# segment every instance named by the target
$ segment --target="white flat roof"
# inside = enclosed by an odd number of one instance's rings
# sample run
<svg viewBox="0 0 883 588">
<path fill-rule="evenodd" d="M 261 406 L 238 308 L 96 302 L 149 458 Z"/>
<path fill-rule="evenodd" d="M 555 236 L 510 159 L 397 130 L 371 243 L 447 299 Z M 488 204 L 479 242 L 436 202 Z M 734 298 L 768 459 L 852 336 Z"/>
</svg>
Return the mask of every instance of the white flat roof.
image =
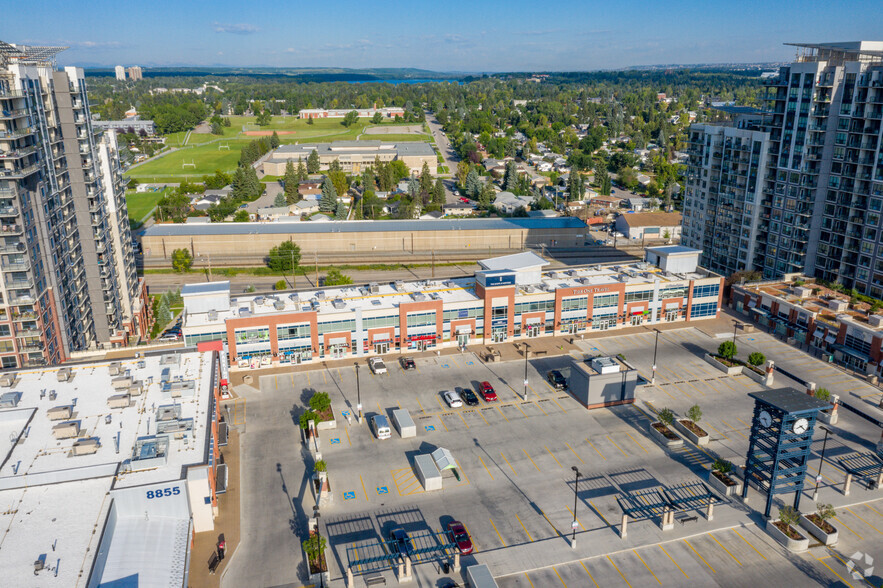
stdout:
<svg viewBox="0 0 883 588">
<path fill-rule="evenodd" d="M 478 261 L 479 265 L 486 270 L 511 270 L 516 271 L 525 269 L 541 267 L 549 265 L 547 261 L 540 256 L 529 251 L 515 254 L 490 258 Z"/>
</svg>

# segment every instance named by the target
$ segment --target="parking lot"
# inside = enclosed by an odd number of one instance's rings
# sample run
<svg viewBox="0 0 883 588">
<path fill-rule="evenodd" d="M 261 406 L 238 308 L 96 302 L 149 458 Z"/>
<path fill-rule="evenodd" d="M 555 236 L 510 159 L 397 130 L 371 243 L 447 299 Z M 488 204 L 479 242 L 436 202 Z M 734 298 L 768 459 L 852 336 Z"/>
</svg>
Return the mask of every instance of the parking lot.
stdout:
<svg viewBox="0 0 883 588">
<path fill-rule="evenodd" d="M 349 559 L 382 553 L 390 530 L 398 525 L 428 545 L 442 543 L 435 535 L 456 518 L 466 524 L 477 550 L 462 563 L 489 563 L 503 586 L 547 586 L 632 585 L 636 582 L 744 585 L 744 577 L 794 578 L 795 567 L 824 584 L 837 582 L 845 567 L 827 551 L 797 558 L 778 553 L 752 513 L 737 500 L 716 506 L 714 520 L 699 519 L 663 533 L 654 519 L 631 522 L 626 540 L 620 537 L 618 495 L 704 480 L 715 454 L 744 463 L 753 402 L 745 395 L 762 387 L 745 376 L 727 377 L 702 360 L 701 349 L 717 347 L 718 341 L 694 328 L 666 331 L 660 338 L 656 385 L 641 388 L 637 404 L 587 412 L 565 392 L 553 390 L 544 380 L 548 369 L 560 369 L 567 375 L 571 356 L 529 359 L 527 395 L 524 399 L 524 361 L 484 364 L 470 354 L 418 358 L 416 370 L 406 372 L 390 357 L 387 374 L 374 375 L 362 364 L 356 386 L 356 367 L 348 366 L 261 377 L 259 390 L 248 394 L 250 448 L 246 448 L 243 481 L 243 537 L 251 526 L 252 543 L 244 539 L 242 556 L 255 562 L 234 569 L 224 583 L 233 586 L 237 577 L 262 578 L 261 586 L 294 582 L 299 553 L 298 521 L 312 501 L 306 484 L 308 455 L 293 424 L 313 390 L 330 393 L 339 428 L 321 433 L 321 449 L 334 495 L 333 505 L 322 508 L 320 522 L 330 546 L 332 578 L 340 582 Z M 708 449 L 690 446 L 666 452 L 645 433 L 654 411 L 667 406 L 681 414 L 698 402 L 705 415 L 700 423 L 713 435 Z M 821 492 L 825 501 L 843 500 L 834 486 L 843 482 L 832 456 L 874 446 L 880 430 L 853 415 L 844 415 L 828 440 Z M 655 336 L 654 332 L 579 341 L 584 355 L 622 353 L 649 380 Z M 365 418 L 407 408 L 419 429 L 416 438 L 377 440 L 366 425 L 355 422 L 359 390 Z M 444 446 L 454 454 L 458 476 L 446 470 L 441 491 L 425 492 L 413 470 L 413 456 Z M 856 536 L 840 536 L 861 548 L 883 531 L 880 506 L 859 505 L 839 512 L 838 520 Z M 451 409 L 441 400 L 441 390 L 476 387 L 485 379 L 495 387 L 500 401 Z M 441 575 L 438 556 L 427 556 L 413 568 L 420 585 L 433 585 Z M 355 569 L 356 574 L 394 576 L 391 564 L 381 561 Z M 570 548 L 575 476 L 572 466 L 580 470 L 576 511 L 577 549 Z M 876 499 L 876 494 L 860 488 L 853 491 L 850 504 Z M 811 472 L 818 467 L 821 439 L 817 433 Z M 288 569 L 276 569 L 277 554 L 289 562 Z M 258 576 L 236 576 L 249 568 Z M 776 386 L 794 384 L 777 377 Z M 762 498 L 752 491 L 755 509 Z M 807 494 L 814 489 L 809 476 Z"/>
</svg>

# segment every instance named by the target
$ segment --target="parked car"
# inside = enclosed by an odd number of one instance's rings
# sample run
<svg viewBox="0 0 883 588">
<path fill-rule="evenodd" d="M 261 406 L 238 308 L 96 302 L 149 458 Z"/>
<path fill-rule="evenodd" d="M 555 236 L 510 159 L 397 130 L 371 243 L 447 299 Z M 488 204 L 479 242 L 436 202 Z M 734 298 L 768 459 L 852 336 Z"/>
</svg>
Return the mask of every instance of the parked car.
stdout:
<svg viewBox="0 0 883 588">
<path fill-rule="evenodd" d="M 390 546 L 394 553 L 400 553 L 410 555 L 413 551 L 413 545 L 410 538 L 403 528 L 395 528 L 390 533 L 390 538 L 393 542 Z"/>
<path fill-rule="evenodd" d="M 447 390 L 442 392 L 442 396 L 449 407 L 453 408 L 457 408 L 462 407 L 463 404 L 460 395 L 455 391 Z"/>
<path fill-rule="evenodd" d="M 375 435 L 379 440 L 388 439 L 391 437 L 391 431 L 388 420 L 384 415 L 374 415 L 371 420 L 371 427 L 374 431 Z"/>
<path fill-rule="evenodd" d="M 181 337 L 181 335 L 179 334 L 170 333 L 166 333 L 159 338 L 160 341 L 178 341 Z"/>
<path fill-rule="evenodd" d="M 471 539 L 464 525 L 458 521 L 453 521 L 448 523 L 447 528 L 447 532 L 451 542 L 456 544 L 461 554 L 471 554 L 474 549 Z"/>
<path fill-rule="evenodd" d="M 497 401 L 498 397 L 494 389 L 490 383 L 486 381 L 479 383 L 479 392 L 482 396 L 482 397 L 486 402 Z"/>
<path fill-rule="evenodd" d="M 375 374 L 383 374 L 387 373 L 387 369 L 381 357 L 369 357 L 368 360 L 368 364 L 371 370 Z"/>
<path fill-rule="evenodd" d="M 467 405 L 472 406 L 478 406 L 479 402 L 477 395 L 470 389 L 462 389 L 460 393 L 463 400 Z"/>
<path fill-rule="evenodd" d="M 564 390 L 567 388 L 567 384 L 566 380 L 559 370 L 552 370 L 547 373 L 547 378 L 550 384 L 557 390 Z"/>
<path fill-rule="evenodd" d="M 413 359 L 409 357 L 400 357 L 399 361 L 401 365 L 404 370 L 409 370 L 416 369 L 416 365 Z"/>
</svg>

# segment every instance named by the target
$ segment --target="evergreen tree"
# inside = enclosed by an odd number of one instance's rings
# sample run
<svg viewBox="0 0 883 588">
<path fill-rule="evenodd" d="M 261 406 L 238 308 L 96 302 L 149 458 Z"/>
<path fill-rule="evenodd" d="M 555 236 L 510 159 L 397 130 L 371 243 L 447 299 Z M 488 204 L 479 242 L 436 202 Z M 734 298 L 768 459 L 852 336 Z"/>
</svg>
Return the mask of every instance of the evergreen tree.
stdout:
<svg viewBox="0 0 883 588">
<path fill-rule="evenodd" d="M 482 188 L 478 173 L 474 168 L 471 167 L 466 177 L 465 186 L 466 195 L 473 199 L 477 198 Z"/>
<path fill-rule="evenodd" d="M 366 167 L 368 168 L 363 169 L 361 175 L 362 190 L 363 194 L 368 190 L 375 191 L 375 184 L 373 171 L 371 167 Z"/>
<path fill-rule="evenodd" d="M 272 149 L 277 149 L 280 145 L 280 141 L 277 132 L 274 130 L 271 136 L 270 141 L 270 145 Z"/>
<path fill-rule="evenodd" d="M 327 175 L 322 185 L 322 194 L 319 203 L 319 208 L 324 212 L 335 212 L 337 205 L 337 193 L 333 183 Z"/>
<path fill-rule="evenodd" d="M 437 178 L 435 183 L 433 187 L 432 194 L 432 199 L 431 201 L 433 205 L 442 206 L 445 204 L 445 191 L 444 186 L 441 179 Z"/>
<path fill-rule="evenodd" d="M 430 202 L 432 194 L 432 180 L 427 163 L 424 161 L 422 168 L 419 182 L 421 187 L 419 189 L 422 202 L 423 202 L 424 206 Z"/>
<path fill-rule="evenodd" d="M 274 200 L 273 206 L 278 208 L 279 207 L 283 207 L 288 204 L 286 196 L 284 193 L 278 193 Z"/>
<path fill-rule="evenodd" d="M 489 209 L 492 205 L 495 195 L 492 183 L 488 182 L 481 189 L 478 195 L 478 203 L 480 208 L 485 209 Z"/>
<path fill-rule="evenodd" d="M 156 322 L 164 328 L 170 322 L 172 317 L 168 302 L 166 298 L 162 297 L 158 305 L 156 315 Z"/>
<path fill-rule="evenodd" d="M 342 171 L 341 165 L 340 164 L 339 159 L 335 158 L 330 164 L 329 167 L 329 171 Z"/>
<path fill-rule="evenodd" d="M 248 199 L 255 199 L 261 195 L 263 191 L 263 186 L 257 176 L 256 169 L 250 165 L 244 168 L 248 188 Z"/>
<path fill-rule="evenodd" d="M 506 165 L 502 185 L 504 190 L 515 192 L 517 190 L 518 180 L 517 166 L 514 161 L 509 161 Z"/>
<path fill-rule="evenodd" d="M 232 181 L 232 190 L 231 195 L 234 200 L 247 200 L 248 188 L 245 167 L 239 166 L 234 173 Z"/>
<path fill-rule="evenodd" d="M 311 174 L 318 173 L 320 169 L 320 162 L 317 150 L 314 149 L 308 157 L 307 162 L 307 172 Z"/>
<path fill-rule="evenodd" d="M 346 220 L 348 211 L 346 204 L 342 202 L 338 202 L 336 206 L 335 218 L 339 220 Z"/>
<path fill-rule="evenodd" d="M 300 160 L 298 163 L 296 174 L 298 181 L 304 181 L 308 179 L 308 174 L 306 166 L 304 164 L 303 160 Z"/>
<path fill-rule="evenodd" d="M 292 161 L 289 160 L 286 164 L 285 172 L 283 177 L 284 193 L 284 199 L 287 204 L 294 204 L 299 200 L 298 183 L 298 178 Z"/>
<path fill-rule="evenodd" d="M 412 200 L 416 199 L 420 191 L 420 185 L 419 181 L 415 178 L 411 178 L 408 183 L 408 194 Z"/>
</svg>

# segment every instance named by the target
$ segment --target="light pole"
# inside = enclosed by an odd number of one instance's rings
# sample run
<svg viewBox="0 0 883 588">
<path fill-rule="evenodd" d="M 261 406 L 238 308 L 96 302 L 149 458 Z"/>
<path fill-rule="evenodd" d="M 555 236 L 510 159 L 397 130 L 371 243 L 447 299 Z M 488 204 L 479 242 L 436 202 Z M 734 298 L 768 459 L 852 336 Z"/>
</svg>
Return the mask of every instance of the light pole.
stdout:
<svg viewBox="0 0 883 588">
<path fill-rule="evenodd" d="M 815 487 L 812 498 L 813 501 L 817 501 L 820 481 L 821 481 L 821 473 L 825 455 L 827 439 L 830 430 L 824 427 L 820 427 L 825 433 L 819 466 Z"/>
<path fill-rule="evenodd" d="M 734 326 L 733 342 L 734 346 L 736 342 L 736 336 L 738 327 L 742 324 L 738 321 L 733 320 Z"/>
<path fill-rule="evenodd" d="M 357 400 L 358 422 L 361 423 L 362 421 L 362 405 L 360 397 L 360 386 L 359 367 L 359 363 L 357 362 L 354 364 L 357 378 Z"/>
<path fill-rule="evenodd" d="M 654 348 L 654 356 L 653 360 L 652 369 L 651 385 L 655 385 L 655 376 L 657 365 L 657 361 L 658 341 L 660 332 L 658 329 L 654 329 L 656 334 Z"/>
<path fill-rule="evenodd" d="M 528 397 L 528 359 L 529 347 L 527 341 L 524 344 L 525 367 L 524 374 L 524 400 L 527 401 Z"/>
<path fill-rule="evenodd" d="M 580 474 L 579 470 L 576 466 L 572 466 L 572 469 L 575 473 L 574 498 L 574 503 L 573 514 L 574 518 L 572 524 L 572 530 L 573 528 L 572 536 L 571 547 L 575 549 L 575 541 L 576 531 L 578 524 L 576 516 L 578 497 L 578 485 Z"/>
</svg>

